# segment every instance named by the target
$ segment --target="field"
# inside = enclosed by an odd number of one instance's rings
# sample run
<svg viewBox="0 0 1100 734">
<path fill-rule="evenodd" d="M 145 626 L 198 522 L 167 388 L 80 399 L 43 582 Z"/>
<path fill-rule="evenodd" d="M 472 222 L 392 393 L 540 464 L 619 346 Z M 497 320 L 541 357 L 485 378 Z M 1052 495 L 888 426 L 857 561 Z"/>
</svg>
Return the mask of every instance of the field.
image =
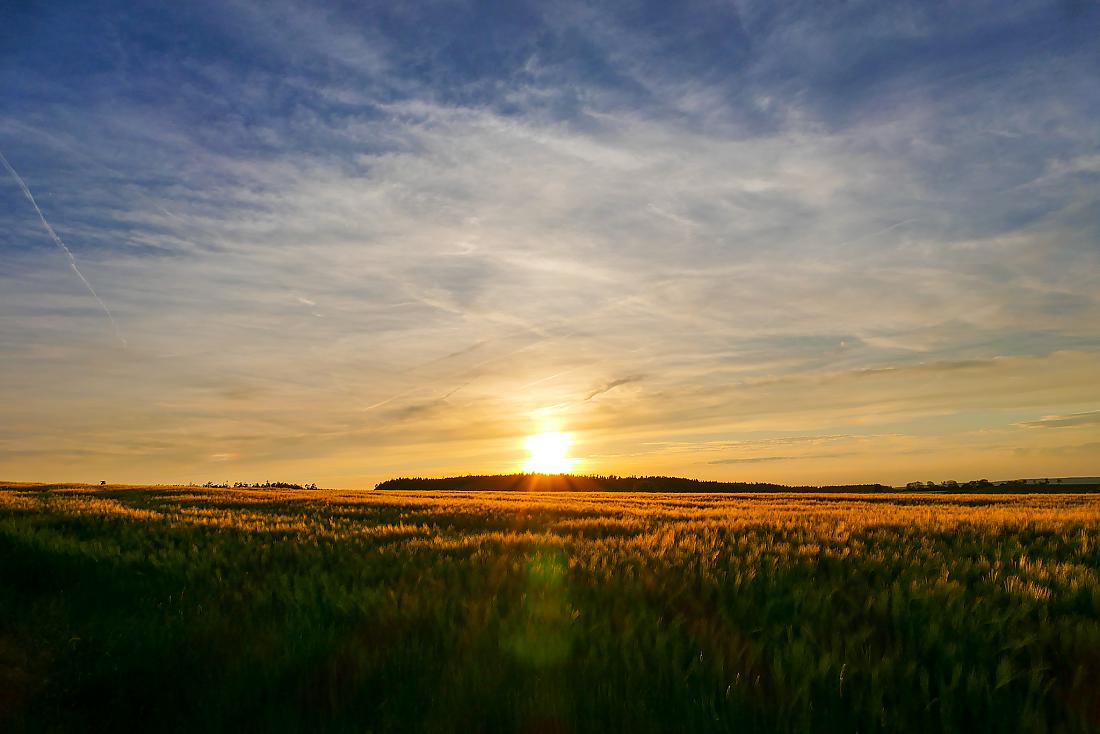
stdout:
<svg viewBox="0 0 1100 734">
<path fill-rule="evenodd" d="M 591 732 L 595 731 L 1100 732 L 1100 495 L 780 495 L 405 493 L 0 485 L 0 730 Z"/>
</svg>

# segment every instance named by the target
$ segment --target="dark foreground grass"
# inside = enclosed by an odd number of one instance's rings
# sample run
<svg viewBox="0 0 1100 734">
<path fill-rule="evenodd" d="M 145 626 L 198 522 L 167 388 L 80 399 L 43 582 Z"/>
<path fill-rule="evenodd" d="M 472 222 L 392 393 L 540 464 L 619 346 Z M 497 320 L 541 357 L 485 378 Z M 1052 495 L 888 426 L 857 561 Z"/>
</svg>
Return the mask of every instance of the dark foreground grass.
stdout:
<svg viewBox="0 0 1100 734">
<path fill-rule="evenodd" d="M 0 486 L 0 731 L 463 731 L 574 732 L 605 731 L 1100 732 L 1100 496 L 579 495 L 326 493 L 168 488 L 112 489 Z"/>
</svg>

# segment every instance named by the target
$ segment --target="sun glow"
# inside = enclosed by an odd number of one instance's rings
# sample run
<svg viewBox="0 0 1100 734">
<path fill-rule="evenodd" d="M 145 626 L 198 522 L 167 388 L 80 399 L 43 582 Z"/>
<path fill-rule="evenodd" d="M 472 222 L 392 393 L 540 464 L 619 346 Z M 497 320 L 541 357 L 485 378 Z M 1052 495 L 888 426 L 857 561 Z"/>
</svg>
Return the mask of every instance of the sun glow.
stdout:
<svg viewBox="0 0 1100 734">
<path fill-rule="evenodd" d="M 567 456 L 572 441 L 571 434 L 562 432 L 547 432 L 527 437 L 525 445 L 530 455 L 523 467 L 523 471 L 531 473 L 554 474 L 568 473 L 578 461 Z"/>
</svg>

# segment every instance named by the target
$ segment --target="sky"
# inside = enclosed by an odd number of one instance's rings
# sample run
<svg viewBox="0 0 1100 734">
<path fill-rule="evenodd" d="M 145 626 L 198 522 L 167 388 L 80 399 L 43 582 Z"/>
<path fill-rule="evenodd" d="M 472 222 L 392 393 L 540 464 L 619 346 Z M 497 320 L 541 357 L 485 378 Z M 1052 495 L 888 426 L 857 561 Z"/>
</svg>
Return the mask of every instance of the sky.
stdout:
<svg viewBox="0 0 1100 734">
<path fill-rule="evenodd" d="M 1100 3 L 1089 0 L 1018 2 L 391 2 L 64 2 L 9 2 L 0 32 L 0 208 L 0 479 L 117 482 L 293 481 L 364 488 L 389 477 L 511 472 L 523 467 L 529 435 L 568 432 L 575 471 L 801 484 L 1100 475 Z"/>
</svg>

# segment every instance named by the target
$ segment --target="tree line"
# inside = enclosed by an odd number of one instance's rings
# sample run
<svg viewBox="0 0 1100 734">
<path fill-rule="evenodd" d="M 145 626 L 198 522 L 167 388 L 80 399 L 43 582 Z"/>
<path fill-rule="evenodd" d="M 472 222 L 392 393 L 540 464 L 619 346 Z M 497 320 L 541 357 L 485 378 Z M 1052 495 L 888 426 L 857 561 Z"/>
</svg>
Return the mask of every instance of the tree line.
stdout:
<svg viewBox="0 0 1100 734">
<path fill-rule="evenodd" d="M 832 485 L 818 486 L 793 486 L 755 482 L 725 482 L 674 477 L 655 476 L 582 475 L 516 473 L 497 475 L 471 475 L 442 478 L 404 477 L 391 479 L 378 483 L 374 489 L 385 491 L 553 491 L 576 492 L 672 492 L 695 493 L 806 492 L 875 492 L 892 491 L 891 487 L 879 484 Z"/>
<path fill-rule="evenodd" d="M 242 488 L 265 489 L 299 489 L 314 490 L 319 489 L 315 483 L 303 484 L 305 485 L 288 482 L 265 482 L 261 483 L 233 482 L 232 484 L 227 481 L 222 483 L 212 482 L 206 482 L 201 486 L 205 488 Z"/>
</svg>

